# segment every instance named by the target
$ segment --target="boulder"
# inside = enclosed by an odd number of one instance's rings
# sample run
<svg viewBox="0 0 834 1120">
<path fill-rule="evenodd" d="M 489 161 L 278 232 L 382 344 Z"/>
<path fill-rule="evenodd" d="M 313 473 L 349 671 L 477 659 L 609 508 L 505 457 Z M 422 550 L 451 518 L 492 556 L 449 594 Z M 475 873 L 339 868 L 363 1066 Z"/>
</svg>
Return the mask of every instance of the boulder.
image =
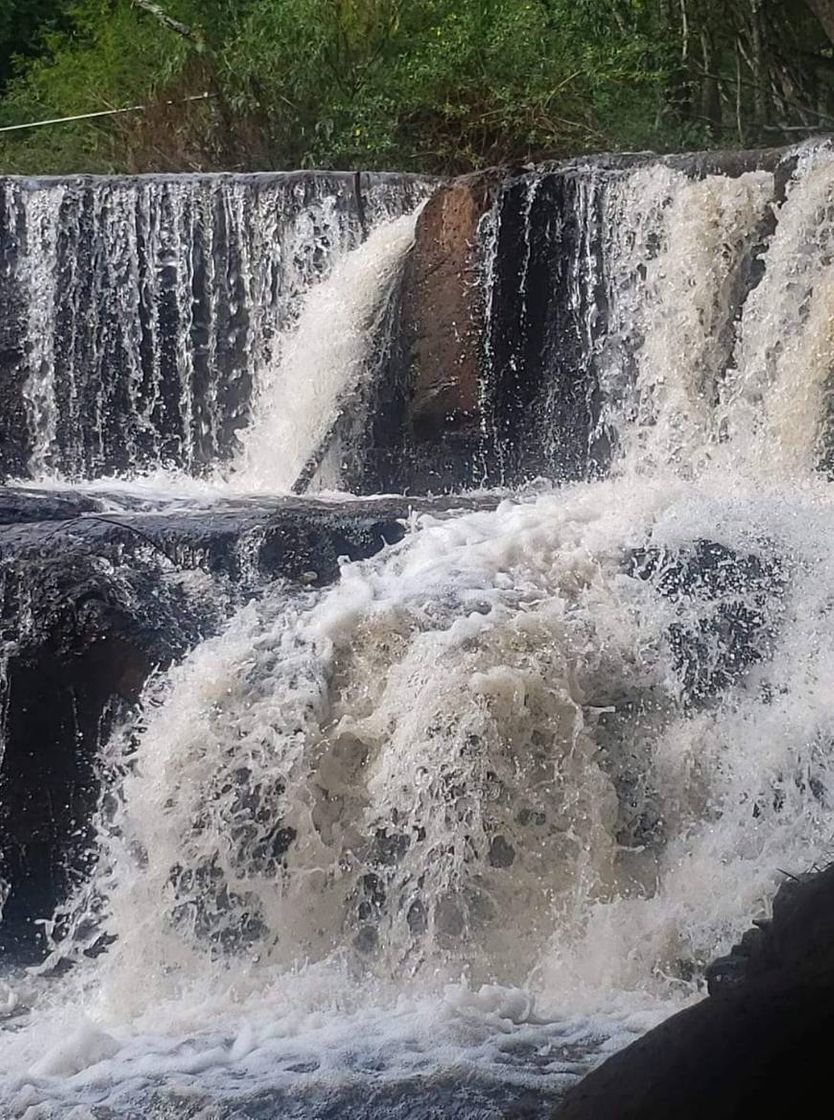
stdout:
<svg viewBox="0 0 834 1120">
<path fill-rule="evenodd" d="M 834 1028 L 834 864 L 818 874 L 787 880 L 774 899 L 772 922 L 757 924 L 728 957 L 714 964 L 707 974 L 712 995 L 672 1017 L 587 1075 L 568 1095 L 553 1120 L 744 1120 L 748 1117 L 814 1116 L 824 1114 L 830 1079 L 828 1065 Z"/>
<path fill-rule="evenodd" d="M 481 387 L 484 291 L 480 281 L 482 258 L 479 223 L 494 201 L 503 173 L 494 170 L 463 177 L 437 187 L 418 218 L 413 247 L 405 263 L 402 280 L 392 298 L 375 351 L 383 355 L 362 402 L 352 402 L 334 435 L 338 444 L 343 486 L 355 492 L 447 493 L 476 485 L 482 480 Z"/>
<path fill-rule="evenodd" d="M 417 443 L 431 441 L 438 430 L 451 426 L 460 431 L 478 432 L 480 396 L 480 357 L 484 310 L 477 284 L 479 274 L 478 225 L 493 200 L 497 183 L 497 173 L 485 173 L 459 179 L 434 191 L 420 217 L 414 248 L 403 279 L 402 308 L 412 368 L 408 418 Z"/>
</svg>

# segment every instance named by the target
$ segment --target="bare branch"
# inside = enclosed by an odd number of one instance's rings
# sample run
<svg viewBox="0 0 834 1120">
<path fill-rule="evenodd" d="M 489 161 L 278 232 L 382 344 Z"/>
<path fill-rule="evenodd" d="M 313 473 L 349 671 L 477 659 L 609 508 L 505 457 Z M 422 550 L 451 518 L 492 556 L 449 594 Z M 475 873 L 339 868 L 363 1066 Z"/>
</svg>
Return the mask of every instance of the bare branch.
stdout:
<svg viewBox="0 0 834 1120">
<path fill-rule="evenodd" d="M 187 25 L 170 16 L 153 0 L 131 0 L 134 5 L 151 15 L 160 23 L 168 29 L 195 44 L 199 49 L 203 49 L 204 43 L 201 34 Z"/>
</svg>

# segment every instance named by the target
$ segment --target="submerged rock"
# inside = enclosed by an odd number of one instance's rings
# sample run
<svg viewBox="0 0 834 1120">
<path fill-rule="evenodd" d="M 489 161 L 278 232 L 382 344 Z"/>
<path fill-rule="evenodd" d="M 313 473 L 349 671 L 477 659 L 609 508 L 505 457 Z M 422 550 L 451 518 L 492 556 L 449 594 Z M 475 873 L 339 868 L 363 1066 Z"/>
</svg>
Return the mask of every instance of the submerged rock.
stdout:
<svg viewBox="0 0 834 1120">
<path fill-rule="evenodd" d="M 630 569 L 632 574 L 651 583 L 679 609 L 680 619 L 669 626 L 667 638 L 687 703 L 703 702 L 738 681 L 751 666 L 768 657 L 773 645 L 773 617 L 785 585 L 784 575 L 778 563 L 753 554 L 742 555 L 717 542 L 701 539 L 679 550 L 671 551 L 653 547 L 635 552 L 631 558 Z"/>
<path fill-rule="evenodd" d="M 11 490 L 0 493 L 0 735 L 6 744 L 0 763 L 0 881 L 10 885 L 0 926 L 0 951 L 31 959 L 43 950 L 43 920 L 89 866 L 93 815 L 100 787 L 99 748 L 135 707 L 150 673 L 163 670 L 222 625 L 232 609 L 275 578 L 287 579 L 301 591 L 326 585 L 338 577 L 339 558 L 361 559 L 402 538 L 405 519 L 414 505 L 438 509 L 437 503 L 393 500 L 331 502 L 297 499 L 245 501 L 204 510 L 186 509 L 164 512 L 143 509 L 113 512 L 113 499 Z"/>
</svg>

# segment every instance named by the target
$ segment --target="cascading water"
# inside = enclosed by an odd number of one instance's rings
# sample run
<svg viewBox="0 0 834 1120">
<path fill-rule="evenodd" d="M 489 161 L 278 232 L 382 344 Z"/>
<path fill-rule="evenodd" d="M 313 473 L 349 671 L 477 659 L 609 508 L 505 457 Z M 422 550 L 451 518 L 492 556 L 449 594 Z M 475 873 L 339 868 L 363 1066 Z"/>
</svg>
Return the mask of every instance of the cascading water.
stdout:
<svg viewBox="0 0 834 1120">
<path fill-rule="evenodd" d="M 563 461 L 565 370 L 580 369 L 584 454 L 606 443 L 610 476 L 563 486 L 528 486 L 489 509 L 413 516 L 406 538 L 369 560 L 345 564 L 333 589 L 298 593 L 279 581 L 146 691 L 142 715 L 107 751 L 112 778 L 100 812 L 96 871 L 56 917 L 51 964 L 75 962 L 64 975 L 30 974 L 8 984 L 9 1038 L 0 1059 L 0 1095 L 10 1117 L 251 1117 L 390 1114 L 402 1085 L 445 1115 L 490 1116 L 514 1095 L 535 1088 L 542 1116 L 577 1072 L 697 995 L 704 966 L 766 908 L 782 870 L 801 871 L 829 857 L 834 829 L 834 701 L 830 692 L 834 503 L 826 476 L 834 156 L 816 148 L 801 154 L 783 192 L 769 171 L 693 178 L 661 162 L 571 171 L 569 223 L 552 186 L 530 174 L 511 186 L 484 227 L 499 257 L 510 237 L 501 220 L 526 222 L 514 339 L 500 338 L 509 284 L 501 259 L 489 261 L 488 347 L 493 408 L 539 350 L 544 401 L 520 433 L 544 468 Z M 245 486 L 291 485 L 328 432 L 344 394 L 362 375 L 363 352 L 413 232 L 410 218 L 378 230 L 311 295 L 265 386 L 238 467 Z M 540 334 L 531 284 L 546 245 L 554 261 L 570 223 L 581 229 L 553 313 L 567 343 L 559 365 L 556 327 Z M 516 455 L 503 413 L 484 418 L 501 454 Z M 272 450 L 269 435 L 286 424 L 275 404 L 294 390 L 291 430 Z"/>
<path fill-rule="evenodd" d="M 327 437 L 351 392 L 355 392 L 367 366 L 368 339 L 375 336 L 389 293 L 399 276 L 403 258 L 412 243 L 417 215 L 416 211 L 375 230 L 362 247 L 342 260 L 328 280 L 310 291 L 296 329 L 286 337 L 262 383 L 250 426 L 243 436 L 241 453 L 230 474 L 234 485 L 247 490 L 290 491 Z"/>
<path fill-rule="evenodd" d="M 248 422 L 251 394 L 260 392 L 260 376 L 275 360 L 275 343 L 294 322 L 307 289 L 362 239 L 362 230 L 411 210 L 428 189 L 428 183 L 402 176 L 289 173 L 240 176 L 224 175 L 52 180 L 0 179 L 0 228 L 3 232 L 3 267 L 0 271 L 0 299 L 4 308 L 3 402 L 8 424 L 0 423 L 0 471 L 9 476 L 80 480 L 177 468 L 186 474 L 203 474 L 235 453 L 235 433 Z"/>
</svg>

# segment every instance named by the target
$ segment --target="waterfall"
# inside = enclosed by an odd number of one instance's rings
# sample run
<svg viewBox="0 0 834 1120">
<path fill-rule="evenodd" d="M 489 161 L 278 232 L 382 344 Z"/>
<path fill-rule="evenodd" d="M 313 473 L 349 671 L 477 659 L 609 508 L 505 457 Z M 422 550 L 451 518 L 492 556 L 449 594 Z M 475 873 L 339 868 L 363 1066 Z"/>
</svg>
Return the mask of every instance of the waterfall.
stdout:
<svg viewBox="0 0 834 1120">
<path fill-rule="evenodd" d="M 609 321 L 600 364 L 600 394 L 604 403 L 599 423 L 610 433 L 624 467 L 649 471 L 671 464 L 688 470 L 697 469 L 708 450 L 720 383 L 732 355 L 734 325 L 746 295 L 752 257 L 774 193 L 773 174 L 753 171 L 734 178 L 713 175 L 696 182 L 677 170 L 644 168 L 629 175 L 608 194 L 604 221 L 610 240 L 603 248 L 610 263 L 607 278 Z"/>
<path fill-rule="evenodd" d="M 290 491 L 316 455 L 334 425 L 350 393 L 355 393 L 367 366 L 368 340 L 375 337 L 388 296 L 398 276 L 403 257 L 412 243 L 417 212 L 380 226 L 360 249 L 346 256 L 335 268 L 328 279 L 310 290 L 294 329 L 273 356 L 272 365 L 263 377 L 249 428 L 243 433 L 240 460 L 231 467 L 234 485 L 245 490 Z"/>
<path fill-rule="evenodd" d="M 764 277 L 745 303 L 733 362 L 722 395 L 721 420 L 731 445 L 738 448 L 758 472 L 802 474 L 830 464 L 830 357 L 834 236 L 834 164 L 830 151 L 812 149 L 803 155 L 778 216 L 778 223 L 764 259 Z"/>
<path fill-rule="evenodd" d="M 499 462 L 498 479 L 513 482 L 540 474 L 561 479 L 585 478 L 610 471 L 674 469 L 692 474 L 723 457 L 727 468 L 761 470 L 764 461 L 790 473 L 811 471 L 830 462 L 829 380 L 831 195 L 834 167 L 831 150 L 823 144 L 789 152 L 776 169 L 752 169 L 737 175 L 699 174 L 662 161 L 596 162 L 513 179 L 504 187 L 488 226 L 485 426 Z"/>
<path fill-rule="evenodd" d="M 40 973 L 9 980 L 8 1013 L 22 1016 L 0 1058 L 0 1098 L 14 1114 L 174 1115 L 185 1099 L 195 1116 L 296 1115 L 347 1094 L 449 1074 L 557 1094 L 588 1064 L 700 995 L 704 967 L 767 909 L 779 878 L 829 860 L 834 830 L 834 702 L 829 679 L 834 576 L 830 396 L 834 154 L 818 145 L 727 174 L 650 157 L 583 163 L 508 176 L 482 223 L 482 440 L 503 487 L 475 508 L 413 513 L 403 539 L 364 561 L 342 560 L 338 583 L 303 592 L 279 578 L 236 612 L 227 626 L 146 685 L 141 711 L 109 743 L 92 874 L 54 915 L 50 959 Z M 319 460 L 346 403 L 374 371 L 371 353 L 415 235 L 419 197 L 385 196 L 363 244 L 327 195 L 281 211 L 272 192 L 298 189 L 299 180 L 270 178 L 235 258 L 241 320 L 234 350 L 257 385 L 235 453 L 211 459 L 236 491 L 288 490 Z M 182 328 L 174 353 L 179 462 L 195 468 L 194 418 L 208 407 L 217 434 L 221 381 L 198 385 L 188 340 L 233 310 L 217 287 L 218 254 L 203 250 L 215 273 L 200 297 L 219 301 L 205 322 L 176 282 L 153 293 L 131 275 L 131 236 L 153 237 L 175 276 L 196 268 L 188 248 L 217 233 L 180 224 L 152 234 L 141 192 L 174 188 L 113 184 L 114 193 L 131 191 L 132 230 L 120 252 L 83 269 L 85 285 L 116 269 L 127 300 L 170 306 Z M 65 414 L 53 401 L 99 381 L 43 331 L 67 293 L 37 286 L 30 270 L 24 393 L 38 471 L 58 468 Z M 59 253 L 71 185 L 50 185 L 21 222 L 21 184 L 6 199 L 42 256 Z M 154 359 L 120 378 L 130 433 L 153 430 Z M 229 188 L 195 180 L 182 216 L 221 204 L 232 229 Z M 78 454 L 106 457 L 106 412 L 99 411 Z M 124 210 L 105 195 L 86 204 Z"/>
<path fill-rule="evenodd" d="M 429 185 L 403 176 L 355 176 L 291 173 L 241 176 L 217 175 L 54 180 L 0 179 L 0 226 L 4 255 L 0 292 L 4 308 L 3 404 L 11 423 L 3 434 L 0 470 L 10 476 L 80 480 L 174 468 L 188 474 L 205 474 L 237 451 L 236 433 L 248 423 L 252 398 L 272 361 L 276 339 L 294 323 L 306 291 L 361 239 L 363 229 L 411 210 Z"/>
</svg>

